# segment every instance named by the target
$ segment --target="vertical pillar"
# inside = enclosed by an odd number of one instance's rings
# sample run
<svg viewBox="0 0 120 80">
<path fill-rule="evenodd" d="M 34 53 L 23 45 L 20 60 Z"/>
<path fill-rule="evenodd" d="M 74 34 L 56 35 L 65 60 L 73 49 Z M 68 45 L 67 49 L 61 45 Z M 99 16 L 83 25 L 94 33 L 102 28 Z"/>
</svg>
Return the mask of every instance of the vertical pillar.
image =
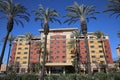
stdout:
<svg viewBox="0 0 120 80">
<path fill-rule="evenodd" d="M 100 68 L 98 66 L 98 72 L 100 72 Z"/>
<path fill-rule="evenodd" d="M 91 73 L 93 73 L 93 69 L 94 65 L 92 63 L 91 69 Z"/>
<path fill-rule="evenodd" d="M 83 74 L 85 74 L 86 69 L 84 68 L 83 67 L 84 72 L 83 70 Z"/>
<path fill-rule="evenodd" d="M 65 71 L 65 65 L 63 68 L 63 74 L 67 73 Z"/>
<path fill-rule="evenodd" d="M 51 73 L 51 68 L 49 66 L 49 76 Z"/>
</svg>

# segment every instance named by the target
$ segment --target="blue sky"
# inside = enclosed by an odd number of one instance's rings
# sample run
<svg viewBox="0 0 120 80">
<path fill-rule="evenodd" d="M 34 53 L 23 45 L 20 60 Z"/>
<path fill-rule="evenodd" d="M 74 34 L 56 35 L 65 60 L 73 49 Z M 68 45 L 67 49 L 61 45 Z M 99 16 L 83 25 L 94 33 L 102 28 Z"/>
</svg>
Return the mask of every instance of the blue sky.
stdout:
<svg viewBox="0 0 120 80">
<path fill-rule="evenodd" d="M 34 17 L 35 17 L 33 13 L 30 12 L 35 9 L 35 10 L 38 9 L 38 5 L 41 4 L 43 5 L 43 7 L 52 9 L 56 9 L 57 11 L 61 16 L 59 19 L 63 22 L 66 20 L 61 17 L 67 13 L 65 10 L 67 6 L 72 6 L 75 1 L 79 3 L 79 4 L 92 5 L 96 6 L 96 11 L 99 11 L 100 13 L 101 14 L 96 14 L 97 20 L 90 20 L 87 24 L 88 28 L 88 32 L 96 32 L 94 31 L 99 30 L 109 35 L 111 48 L 113 58 L 117 58 L 117 54 L 116 49 L 117 46 L 120 42 L 120 38 L 117 37 L 117 32 L 120 31 L 120 24 L 119 19 L 120 21 L 119 17 L 117 20 L 115 17 L 116 16 L 109 17 L 109 13 L 103 13 L 103 12 L 106 8 L 106 4 L 108 4 L 108 0 L 14 0 L 12 1 L 16 3 L 20 3 L 22 4 L 27 8 L 29 13 L 31 14 L 30 18 L 30 22 L 28 22 L 28 23 L 24 21 L 24 28 L 21 27 L 21 25 L 17 26 L 18 25 L 14 25 L 14 28 L 11 34 L 15 35 L 13 36 L 22 35 L 26 33 L 26 32 L 30 32 L 35 35 L 39 36 L 41 34 L 37 31 L 40 29 L 41 29 L 40 23 L 39 21 L 37 22 L 34 21 Z M 66 24 L 50 23 L 50 28 L 71 28 L 75 27 L 80 28 L 80 24 L 78 21 L 76 24 L 72 24 L 70 25 Z M 0 19 L 0 39 L 1 39 L 5 36 L 6 32 L 6 20 L 4 19 Z M 6 49 L 5 55 L 3 61 L 5 64 L 7 60 L 8 47 Z M 0 54 L 2 49 L 3 44 L 4 43 L 0 42 Z M 0 14 L 1 17 L 3 15 L 1 14 Z"/>
</svg>

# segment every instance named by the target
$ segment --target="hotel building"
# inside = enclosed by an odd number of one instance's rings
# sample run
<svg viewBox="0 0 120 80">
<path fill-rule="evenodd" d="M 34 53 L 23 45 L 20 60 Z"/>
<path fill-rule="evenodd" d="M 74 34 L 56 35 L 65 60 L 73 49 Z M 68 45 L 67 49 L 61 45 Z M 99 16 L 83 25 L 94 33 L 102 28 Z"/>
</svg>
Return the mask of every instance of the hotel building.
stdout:
<svg viewBox="0 0 120 80">
<path fill-rule="evenodd" d="M 60 29 L 50 29 L 49 33 L 47 37 L 47 47 L 46 62 L 45 67 L 46 65 L 46 73 L 50 74 L 53 73 L 69 73 L 74 72 L 73 64 L 74 58 L 76 55 L 73 51 L 74 49 L 79 53 L 77 56 L 78 58 L 79 56 L 79 65 L 81 72 L 85 72 L 87 71 L 86 64 L 87 66 L 86 50 L 84 36 L 82 35 L 79 36 L 79 43 L 77 43 L 77 47 L 73 48 L 69 48 L 70 44 L 68 43 L 73 40 L 76 41 L 76 38 L 74 37 L 72 32 L 75 30 L 79 30 L 76 28 L 62 28 Z M 28 61 L 30 58 L 30 63 L 33 64 L 38 62 L 42 63 L 43 56 L 42 55 L 44 52 L 44 41 L 45 37 L 42 29 L 38 31 L 42 34 L 41 35 L 40 37 L 35 37 L 35 38 L 31 40 L 31 44 L 29 45 L 28 46 L 28 41 L 26 41 L 24 35 L 20 36 L 19 36 L 15 39 L 14 44 L 12 50 L 11 61 L 10 59 L 11 64 L 19 64 L 19 68 L 18 72 L 27 72 L 28 66 Z M 109 38 L 107 34 L 106 36 L 105 34 L 104 39 L 97 39 L 97 37 L 92 33 L 88 33 L 88 45 L 90 57 L 91 69 L 93 71 L 98 71 L 98 64 L 100 69 L 104 68 L 105 67 L 99 65 L 105 64 L 107 63 L 109 68 L 111 63 L 112 64 L 113 64 L 112 55 L 110 47 Z M 43 45 L 39 46 L 36 45 L 39 40 L 42 44 Z M 29 50 L 30 52 L 30 57 L 29 54 Z"/>
</svg>

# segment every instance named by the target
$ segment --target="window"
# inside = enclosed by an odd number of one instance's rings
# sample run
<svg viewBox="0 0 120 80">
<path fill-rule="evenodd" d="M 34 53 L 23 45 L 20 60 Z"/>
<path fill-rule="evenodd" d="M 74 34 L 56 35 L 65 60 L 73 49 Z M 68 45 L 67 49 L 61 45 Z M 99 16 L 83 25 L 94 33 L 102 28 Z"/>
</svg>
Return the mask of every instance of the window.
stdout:
<svg viewBox="0 0 120 80">
<path fill-rule="evenodd" d="M 57 44 L 59 44 L 59 41 L 57 41 Z"/>
<path fill-rule="evenodd" d="M 63 63 L 66 63 L 66 61 L 63 61 Z"/>
<path fill-rule="evenodd" d="M 74 38 L 74 35 L 71 35 L 70 38 Z"/>
<path fill-rule="evenodd" d="M 100 46 L 99 44 L 99 48 L 102 48 L 101 44 Z"/>
<path fill-rule="evenodd" d="M 50 59 L 54 58 L 52 57 L 54 56 L 50 56 Z"/>
<path fill-rule="evenodd" d="M 90 36 L 90 39 L 93 39 L 93 36 Z"/>
<path fill-rule="evenodd" d="M 53 48 L 53 46 L 50 46 L 50 48 Z"/>
<path fill-rule="evenodd" d="M 75 56 L 71 56 L 71 58 L 75 58 Z"/>
<path fill-rule="evenodd" d="M 92 48 L 94 48 L 94 46 L 89 46 Z"/>
<path fill-rule="evenodd" d="M 92 56 L 92 58 L 95 58 L 97 56 Z"/>
<path fill-rule="evenodd" d="M 50 39 L 53 39 L 53 36 L 50 36 Z"/>
<path fill-rule="evenodd" d="M 66 39 L 66 36 L 63 36 L 63 39 Z"/>
<path fill-rule="evenodd" d="M 52 44 L 53 44 L 53 41 L 49 42 Z"/>
<path fill-rule="evenodd" d="M 66 46 L 63 46 L 63 48 L 66 48 Z"/>
<path fill-rule="evenodd" d="M 59 46 L 56 47 L 59 48 Z"/>
<path fill-rule="evenodd" d="M 16 59 L 20 59 L 20 57 L 16 57 Z"/>
<path fill-rule="evenodd" d="M 98 41 L 98 43 L 101 43 L 101 41 Z"/>
<path fill-rule="evenodd" d="M 100 61 L 101 64 L 106 63 L 104 61 Z"/>
<path fill-rule="evenodd" d="M 59 39 L 58 35 L 56 38 L 57 39 Z"/>
<path fill-rule="evenodd" d="M 66 41 L 61 42 L 64 43 L 66 43 Z"/>
<path fill-rule="evenodd" d="M 95 53 L 96 52 L 92 50 L 91 53 Z"/>
<path fill-rule="evenodd" d="M 19 40 L 22 41 L 22 39 Z"/>
<path fill-rule="evenodd" d="M 19 43 L 19 45 L 22 45 L 22 43 Z"/>
<path fill-rule="evenodd" d="M 104 56 L 102 55 L 100 55 L 100 58 L 104 58 Z"/>
<path fill-rule="evenodd" d="M 28 45 L 28 43 L 25 43 L 25 45 Z"/>
<path fill-rule="evenodd" d="M 59 58 L 59 56 L 56 56 L 56 58 Z"/>
<path fill-rule="evenodd" d="M 59 51 L 56 52 L 59 53 Z"/>
<path fill-rule="evenodd" d="M 27 54 L 29 52 L 24 52 L 24 54 Z"/>
<path fill-rule="evenodd" d="M 63 59 L 67 57 L 66 56 L 62 56 Z"/>
<path fill-rule="evenodd" d="M 23 57 L 23 59 L 27 59 L 27 57 Z"/>
<path fill-rule="evenodd" d="M 94 43 L 94 41 L 90 41 L 90 43 Z"/>
<path fill-rule="evenodd" d="M 21 54 L 21 52 L 17 52 L 17 54 Z"/>
<path fill-rule="evenodd" d="M 23 64 L 26 64 L 28 62 L 24 61 Z"/>
<path fill-rule="evenodd" d="M 96 63 L 96 61 L 92 61 L 92 63 Z"/>
<path fill-rule="evenodd" d="M 50 53 L 53 53 L 53 51 L 50 51 Z"/>
<path fill-rule="evenodd" d="M 99 49 L 99 53 L 102 53 L 104 51 L 100 50 Z"/>
<path fill-rule="evenodd" d="M 29 49 L 27 48 L 26 46 L 25 50 Z"/>
<path fill-rule="evenodd" d="M 63 53 L 66 53 L 66 51 L 63 51 Z"/>
<path fill-rule="evenodd" d="M 21 50 L 21 48 L 18 48 L 18 50 Z"/>
</svg>

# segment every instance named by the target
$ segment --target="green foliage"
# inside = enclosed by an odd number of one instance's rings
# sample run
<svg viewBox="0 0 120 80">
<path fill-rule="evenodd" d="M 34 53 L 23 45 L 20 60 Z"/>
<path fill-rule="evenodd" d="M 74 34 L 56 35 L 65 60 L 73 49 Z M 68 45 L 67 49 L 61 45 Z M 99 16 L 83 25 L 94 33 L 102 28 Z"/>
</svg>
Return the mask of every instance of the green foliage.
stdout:
<svg viewBox="0 0 120 80">
<path fill-rule="evenodd" d="M 102 72 L 98 73 L 100 72 L 94 74 L 94 79 L 97 80 L 109 80 L 107 74 Z"/>
<path fill-rule="evenodd" d="M 120 75 L 119 77 L 120 73 L 120 72 L 116 72 L 112 73 L 112 72 L 108 74 L 101 72 L 97 73 L 93 74 L 95 75 L 88 76 L 90 75 L 86 75 L 72 74 L 56 74 L 52 75 L 54 74 L 48 75 L 47 74 L 44 78 L 44 80 L 120 80 Z M 1 77 L 0 75 L 0 80 L 38 80 L 38 75 L 32 74 L 22 74 L 10 73 L 12 74 L 5 75 Z"/>
</svg>

